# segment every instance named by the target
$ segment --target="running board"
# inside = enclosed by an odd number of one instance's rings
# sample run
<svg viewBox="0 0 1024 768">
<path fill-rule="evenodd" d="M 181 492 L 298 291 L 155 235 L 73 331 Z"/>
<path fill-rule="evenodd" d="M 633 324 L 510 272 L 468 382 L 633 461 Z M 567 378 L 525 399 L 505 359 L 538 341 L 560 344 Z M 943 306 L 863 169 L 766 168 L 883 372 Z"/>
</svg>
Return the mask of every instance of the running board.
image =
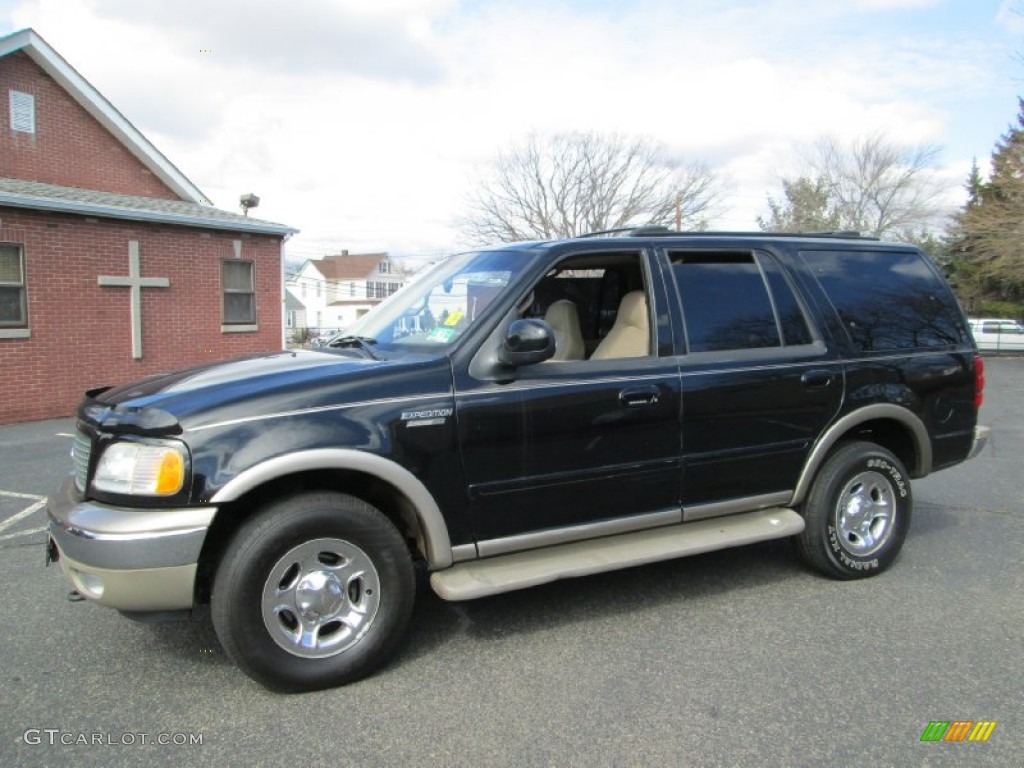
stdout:
<svg viewBox="0 0 1024 768">
<path fill-rule="evenodd" d="M 804 527 L 804 519 L 792 509 L 772 508 L 747 513 L 638 531 L 460 563 L 431 575 L 431 586 L 441 598 L 452 601 L 472 599 L 547 583 L 560 579 L 577 577 L 800 534 Z"/>
</svg>

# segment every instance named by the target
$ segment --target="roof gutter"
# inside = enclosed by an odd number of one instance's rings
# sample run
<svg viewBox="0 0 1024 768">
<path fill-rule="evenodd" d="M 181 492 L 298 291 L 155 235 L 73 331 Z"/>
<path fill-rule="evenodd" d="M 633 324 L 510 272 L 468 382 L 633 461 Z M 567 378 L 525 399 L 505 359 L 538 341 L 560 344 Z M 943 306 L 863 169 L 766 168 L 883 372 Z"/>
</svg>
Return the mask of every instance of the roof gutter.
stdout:
<svg viewBox="0 0 1024 768">
<path fill-rule="evenodd" d="M 144 221 L 183 226 L 239 232 L 247 232 L 285 236 L 296 234 L 299 230 L 283 225 L 251 220 L 228 220 L 159 211 L 147 210 L 52 199 L 29 197 L 0 192 L 0 206 L 39 210 L 136 221 Z"/>
</svg>

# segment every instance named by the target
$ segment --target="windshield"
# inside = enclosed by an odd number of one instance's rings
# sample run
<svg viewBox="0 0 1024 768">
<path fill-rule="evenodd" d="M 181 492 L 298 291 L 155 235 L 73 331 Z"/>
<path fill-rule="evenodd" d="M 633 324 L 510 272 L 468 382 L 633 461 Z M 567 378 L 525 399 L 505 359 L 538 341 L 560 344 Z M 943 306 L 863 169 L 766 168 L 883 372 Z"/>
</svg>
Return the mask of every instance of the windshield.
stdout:
<svg viewBox="0 0 1024 768">
<path fill-rule="evenodd" d="M 485 251 L 459 254 L 423 271 L 410 283 L 376 307 L 365 316 L 327 342 L 328 347 L 338 344 L 350 344 L 354 336 L 375 349 L 420 351 L 449 347 L 487 312 L 488 308 L 532 260 L 523 251 Z"/>
</svg>

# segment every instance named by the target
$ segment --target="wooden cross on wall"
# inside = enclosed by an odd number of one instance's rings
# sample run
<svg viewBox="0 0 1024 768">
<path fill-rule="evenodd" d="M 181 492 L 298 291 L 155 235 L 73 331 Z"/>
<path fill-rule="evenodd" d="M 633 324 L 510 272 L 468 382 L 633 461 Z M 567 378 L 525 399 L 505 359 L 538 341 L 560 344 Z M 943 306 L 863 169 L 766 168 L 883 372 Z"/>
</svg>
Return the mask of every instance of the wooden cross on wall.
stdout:
<svg viewBox="0 0 1024 768">
<path fill-rule="evenodd" d="M 131 291 L 132 355 L 134 359 L 142 359 L 142 353 L 141 288 L 170 287 L 170 280 L 166 278 L 145 278 L 141 277 L 139 245 L 138 241 L 131 240 L 129 244 L 129 276 L 98 276 L 98 284 L 102 286 L 110 286 L 129 287 Z"/>
</svg>

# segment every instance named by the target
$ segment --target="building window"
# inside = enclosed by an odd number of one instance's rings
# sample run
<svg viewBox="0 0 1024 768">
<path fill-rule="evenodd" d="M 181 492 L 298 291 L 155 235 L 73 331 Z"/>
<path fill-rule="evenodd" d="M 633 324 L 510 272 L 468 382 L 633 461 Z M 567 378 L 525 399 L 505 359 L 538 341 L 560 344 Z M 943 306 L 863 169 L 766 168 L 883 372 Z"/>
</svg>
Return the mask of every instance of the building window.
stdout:
<svg viewBox="0 0 1024 768">
<path fill-rule="evenodd" d="M 224 325 L 250 325 L 255 323 L 254 262 L 238 261 L 224 261 L 222 265 L 223 309 Z"/>
<path fill-rule="evenodd" d="M 390 273 L 390 263 L 386 261 L 381 261 L 378 265 L 378 271 L 382 274 L 386 274 Z"/>
<path fill-rule="evenodd" d="M 13 131 L 35 134 L 36 130 L 34 96 L 30 94 L 13 90 L 9 90 L 10 123 Z"/>
<path fill-rule="evenodd" d="M 10 244 L 0 244 L 0 329 L 17 328 L 27 328 L 27 321 L 24 254 L 20 245 Z"/>
</svg>

